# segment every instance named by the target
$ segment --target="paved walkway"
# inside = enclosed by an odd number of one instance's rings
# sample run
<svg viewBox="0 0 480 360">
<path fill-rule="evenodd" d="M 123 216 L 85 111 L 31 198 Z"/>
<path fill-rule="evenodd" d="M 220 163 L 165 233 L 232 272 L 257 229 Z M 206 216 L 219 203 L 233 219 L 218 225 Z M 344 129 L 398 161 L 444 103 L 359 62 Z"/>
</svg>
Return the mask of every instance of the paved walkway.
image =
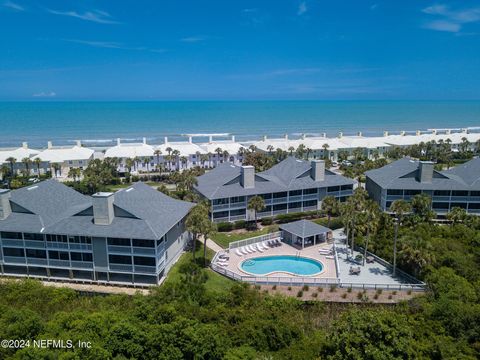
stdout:
<svg viewBox="0 0 480 360">
<path fill-rule="evenodd" d="M 207 242 L 207 247 L 215 252 L 223 251 L 224 249 L 211 239 L 208 239 Z M 203 237 L 199 237 L 201 238 L 199 239 L 201 243 L 204 243 L 204 241 Z"/>
</svg>

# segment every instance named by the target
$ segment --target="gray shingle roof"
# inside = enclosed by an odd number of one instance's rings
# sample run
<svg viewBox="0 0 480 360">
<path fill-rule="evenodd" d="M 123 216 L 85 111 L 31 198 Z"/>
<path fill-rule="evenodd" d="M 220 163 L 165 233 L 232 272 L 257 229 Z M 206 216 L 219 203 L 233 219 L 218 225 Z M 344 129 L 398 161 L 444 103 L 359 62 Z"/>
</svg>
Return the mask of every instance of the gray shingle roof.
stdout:
<svg viewBox="0 0 480 360">
<path fill-rule="evenodd" d="M 431 183 L 421 183 L 417 178 L 417 174 L 420 162 L 406 157 L 378 169 L 368 171 L 365 173 L 368 178 L 384 188 L 393 189 L 407 189 L 430 190 L 480 190 L 480 159 L 474 159 L 466 163 L 445 171 L 438 171 L 434 170 L 432 181 Z"/>
<path fill-rule="evenodd" d="M 205 174 L 197 178 L 199 184 L 195 187 L 197 191 L 210 200 L 235 196 L 246 196 L 251 195 L 302 189 L 346 185 L 353 185 L 356 181 L 336 174 L 326 169 L 324 181 L 315 182 L 310 176 L 311 162 L 297 159 L 293 157 L 289 157 L 278 164 L 263 172 L 256 173 L 255 178 L 255 184 L 254 188 L 245 189 L 241 186 L 240 181 L 241 167 L 231 164 L 226 163 L 219 166 Z"/>
<path fill-rule="evenodd" d="M 331 229 L 317 224 L 311 221 L 307 220 L 300 220 L 288 223 L 280 225 L 280 229 L 300 237 L 303 238 L 326 233 L 331 231 Z"/>
<path fill-rule="evenodd" d="M 83 195 L 68 187 L 54 180 L 48 180 L 39 183 L 33 187 L 12 191 L 10 201 L 15 211 L 4 220 L 0 220 L 0 231 L 9 231 L 40 232 L 46 233 L 108 237 L 115 237 L 153 239 L 159 239 L 182 219 L 195 204 L 174 199 L 142 183 L 137 183 L 128 188 L 116 192 L 114 200 L 116 215 L 110 225 L 95 225 L 93 221 L 92 204 L 91 197 Z"/>
</svg>

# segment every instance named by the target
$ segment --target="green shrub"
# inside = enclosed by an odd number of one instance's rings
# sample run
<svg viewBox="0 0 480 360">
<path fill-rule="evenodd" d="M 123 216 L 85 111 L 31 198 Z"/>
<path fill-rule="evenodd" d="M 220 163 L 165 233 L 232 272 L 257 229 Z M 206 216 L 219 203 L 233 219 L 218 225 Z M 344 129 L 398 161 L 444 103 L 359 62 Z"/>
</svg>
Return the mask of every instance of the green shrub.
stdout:
<svg viewBox="0 0 480 360">
<path fill-rule="evenodd" d="M 304 285 L 302 289 L 304 291 L 308 291 L 309 290 L 309 286 L 308 285 Z"/>
<path fill-rule="evenodd" d="M 376 292 L 378 295 L 382 294 L 383 290 L 381 289 L 377 289 Z"/>
<path fill-rule="evenodd" d="M 222 222 L 217 224 L 217 231 L 222 232 L 228 232 L 232 230 L 233 230 L 234 225 L 232 223 L 226 222 Z"/>
<path fill-rule="evenodd" d="M 291 286 L 288 286 L 288 290 L 291 291 L 292 290 Z"/>
<path fill-rule="evenodd" d="M 397 295 L 397 291 L 396 290 L 392 292 L 393 295 Z"/>
<path fill-rule="evenodd" d="M 352 292 L 352 287 L 348 287 L 350 288 L 347 288 L 347 292 L 350 293 Z"/>
<path fill-rule="evenodd" d="M 318 297 L 318 293 L 312 293 L 312 297 L 317 298 Z"/>
<path fill-rule="evenodd" d="M 331 285 L 330 288 L 330 292 L 335 292 L 337 287 L 336 285 Z"/>
<path fill-rule="evenodd" d="M 272 290 L 276 290 L 277 289 L 277 285 L 273 285 L 272 288 Z"/>
<path fill-rule="evenodd" d="M 347 297 L 347 293 L 344 293 L 340 296 L 344 299 Z"/>
<path fill-rule="evenodd" d="M 392 299 L 392 296 L 391 293 L 388 297 L 388 299 Z"/>
<path fill-rule="evenodd" d="M 377 292 L 376 294 L 375 292 L 374 299 L 378 299 L 379 298 L 379 294 Z"/>
<path fill-rule="evenodd" d="M 302 296 L 303 298 L 303 291 L 301 290 L 299 290 L 297 294 L 297 297 L 301 298 Z"/>
<path fill-rule="evenodd" d="M 267 226 L 273 224 L 273 218 L 264 218 L 262 219 L 261 220 L 261 224 L 265 226 Z"/>
<path fill-rule="evenodd" d="M 235 229 L 244 229 L 246 226 L 246 221 L 244 220 L 239 220 L 235 222 L 233 226 L 234 226 Z"/>
</svg>

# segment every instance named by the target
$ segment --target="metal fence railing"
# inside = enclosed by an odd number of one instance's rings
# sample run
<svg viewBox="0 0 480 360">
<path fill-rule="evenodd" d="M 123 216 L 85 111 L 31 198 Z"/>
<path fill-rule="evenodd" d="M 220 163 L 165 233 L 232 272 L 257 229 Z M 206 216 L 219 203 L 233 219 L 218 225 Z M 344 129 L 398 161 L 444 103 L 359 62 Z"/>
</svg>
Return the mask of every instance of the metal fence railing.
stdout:
<svg viewBox="0 0 480 360">
<path fill-rule="evenodd" d="M 229 250 L 244 246 L 257 243 L 274 239 L 280 239 L 282 234 L 281 230 L 276 232 L 274 232 L 259 236 L 246 239 L 233 242 L 232 241 L 229 245 Z"/>
</svg>

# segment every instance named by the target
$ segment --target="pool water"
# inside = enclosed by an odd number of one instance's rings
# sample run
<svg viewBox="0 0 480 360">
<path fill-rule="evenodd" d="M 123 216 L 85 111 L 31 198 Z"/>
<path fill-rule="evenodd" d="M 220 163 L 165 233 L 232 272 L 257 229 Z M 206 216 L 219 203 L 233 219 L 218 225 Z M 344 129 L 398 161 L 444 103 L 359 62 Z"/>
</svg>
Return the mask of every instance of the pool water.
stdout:
<svg viewBox="0 0 480 360">
<path fill-rule="evenodd" d="M 270 256 L 248 259 L 242 262 L 240 266 L 243 271 L 257 275 L 264 275 L 275 272 L 284 272 L 296 275 L 301 275 L 305 276 L 319 274 L 323 269 L 323 265 L 321 262 L 307 258 L 288 255 L 282 255 L 280 256 Z"/>
</svg>

